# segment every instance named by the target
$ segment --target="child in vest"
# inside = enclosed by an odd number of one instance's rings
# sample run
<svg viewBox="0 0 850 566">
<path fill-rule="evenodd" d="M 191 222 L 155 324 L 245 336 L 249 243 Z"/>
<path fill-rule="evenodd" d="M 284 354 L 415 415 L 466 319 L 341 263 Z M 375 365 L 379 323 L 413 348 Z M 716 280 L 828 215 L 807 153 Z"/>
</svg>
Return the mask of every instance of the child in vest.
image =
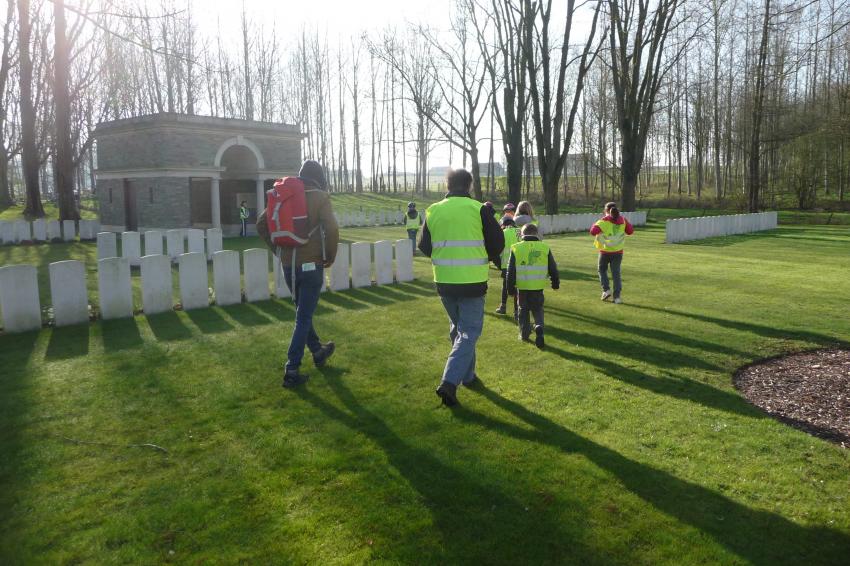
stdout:
<svg viewBox="0 0 850 566">
<path fill-rule="evenodd" d="M 415 255 L 416 251 L 416 242 L 418 231 L 422 223 L 421 216 L 416 209 L 415 203 L 409 201 L 408 206 L 408 210 L 405 216 L 405 226 L 409 237 L 412 243 L 413 254 Z"/>
<path fill-rule="evenodd" d="M 504 218 L 509 218 L 512 220 L 514 219 L 516 207 L 513 203 L 508 203 L 504 205 L 502 212 L 502 219 L 500 219 L 500 223 Z"/>
<path fill-rule="evenodd" d="M 506 307 L 508 295 L 507 270 L 512 245 L 519 241 L 519 231 L 516 227 L 512 217 L 506 217 L 501 218 L 501 226 L 503 231 L 505 242 L 505 246 L 501 256 L 501 266 L 502 286 L 501 303 L 495 313 L 502 315 L 506 314 Z M 513 301 L 514 307 L 513 312 L 515 321 L 518 320 L 518 315 L 516 297 L 513 293 Z"/>
<path fill-rule="evenodd" d="M 614 282 L 613 289 L 614 304 L 620 304 L 622 287 L 621 274 L 621 267 L 624 245 L 626 236 L 633 234 L 634 228 L 620 213 L 615 202 L 610 202 L 605 205 L 604 212 L 605 216 L 594 224 L 590 231 L 591 235 L 595 236 L 594 246 L 599 250 L 598 273 L 602 291 L 601 300 L 605 301 L 612 297 L 608 275 L 609 265 Z"/>
<path fill-rule="evenodd" d="M 540 241 L 537 228 L 534 224 L 526 224 L 522 229 L 522 240 L 512 246 L 508 266 L 507 280 L 509 291 L 517 295 L 520 336 L 521 340 L 528 341 L 531 333 L 530 314 L 534 318 L 535 345 L 542 349 L 544 345 L 544 315 L 543 311 L 544 299 L 543 289 L 545 288 L 547 278 L 551 280 L 551 289 L 558 290 L 560 284 L 557 266 L 548 244 Z"/>
</svg>

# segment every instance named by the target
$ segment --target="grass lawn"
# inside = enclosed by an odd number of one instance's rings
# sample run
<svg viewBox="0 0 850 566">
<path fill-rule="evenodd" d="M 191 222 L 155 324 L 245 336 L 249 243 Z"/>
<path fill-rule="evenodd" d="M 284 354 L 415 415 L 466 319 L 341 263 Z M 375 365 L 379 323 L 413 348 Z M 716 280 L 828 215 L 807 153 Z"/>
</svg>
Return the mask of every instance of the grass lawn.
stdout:
<svg viewBox="0 0 850 566">
<path fill-rule="evenodd" d="M 25 219 L 23 213 L 24 205 L 16 205 L 10 207 L 0 208 L 0 221 L 8 221 L 21 220 Z M 82 205 L 87 208 L 81 208 L 80 215 L 82 219 L 97 219 L 96 202 L 92 199 L 84 199 Z M 44 218 L 48 220 L 59 219 L 59 211 L 56 203 L 44 202 L 43 206 L 45 213 Z"/>
<path fill-rule="evenodd" d="M 434 393 L 448 349 L 446 316 L 428 281 L 428 263 L 416 258 L 417 283 L 325 294 L 315 321 L 320 336 L 337 341 L 337 353 L 324 370 L 304 361 L 312 380 L 298 392 L 280 389 L 281 368 L 293 316 L 291 302 L 277 300 L 0 337 L 0 563 L 355 563 L 814 564 L 846 564 L 850 551 L 850 452 L 776 422 L 745 402 L 730 385 L 734 369 L 757 358 L 850 341 L 844 283 L 849 277 L 847 228 L 794 226 L 755 235 L 664 246 L 662 224 L 653 224 L 630 239 L 624 264 L 625 305 L 599 302 L 593 246 L 585 234 L 550 238 L 563 278 L 560 292 L 546 291 L 547 351 L 519 343 L 509 319 L 493 315 L 500 283 L 494 270 L 477 365 L 485 387 L 459 391 L 462 408 L 442 409 Z M 401 236 L 397 228 L 345 230 L 345 239 L 373 240 Z M 153 443 L 168 451 L 126 445 Z"/>
</svg>

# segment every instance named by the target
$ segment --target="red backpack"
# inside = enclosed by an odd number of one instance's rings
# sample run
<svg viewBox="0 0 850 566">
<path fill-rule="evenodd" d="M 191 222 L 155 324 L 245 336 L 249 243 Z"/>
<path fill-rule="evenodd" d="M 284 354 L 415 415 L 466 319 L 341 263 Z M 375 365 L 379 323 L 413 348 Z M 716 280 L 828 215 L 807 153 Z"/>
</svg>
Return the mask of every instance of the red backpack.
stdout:
<svg viewBox="0 0 850 566">
<path fill-rule="evenodd" d="M 274 245 L 280 247 L 295 248 L 300 247 L 308 243 L 310 236 L 304 182 L 298 177 L 286 177 L 275 182 L 273 188 L 267 192 L 267 200 L 266 219 L 268 226 L 269 237 Z"/>
</svg>

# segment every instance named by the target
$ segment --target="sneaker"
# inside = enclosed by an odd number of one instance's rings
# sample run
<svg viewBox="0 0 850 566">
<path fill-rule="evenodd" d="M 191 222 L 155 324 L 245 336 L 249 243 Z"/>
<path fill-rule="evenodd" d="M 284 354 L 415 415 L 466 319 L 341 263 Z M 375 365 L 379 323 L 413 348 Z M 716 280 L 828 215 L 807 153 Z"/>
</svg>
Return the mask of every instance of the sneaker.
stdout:
<svg viewBox="0 0 850 566">
<path fill-rule="evenodd" d="M 611 292 L 606 290 L 602 292 L 601 299 L 603 301 L 607 301 L 611 296 Z"/>
<path fill-rule="evenodd" d="M 535 335 L 536 333 L 535 341 L 536 348 L 543 349 L 545 345 L 544 338 L 544 331 L 543 327 L 539 325 L 535 327 Z"/>
<path fill-rule="evenodd" d="M 334 342 L 330 341 L 322 346 L 319 351 L 313 354 L 313 360 L 316 367 L 323 367 L 328 359 L 331 357 L 335 350 L 335 346 Z"/>
<path fill-rule="evenodd" d="M 442 382 L 436 390 L 436 394 L 441 398 L 444 405 L 448 407 L 453 407 L 459 404 L 456 395 L 456 386 L 447 382 Z"/>
<path fill-rule="evenodd" d="M 496 314 L 502 315 L 506 314 L 506 309 L 505 305 L 500 305 L 495 311 Z"/>
<path fill-rule="evenodd" d="M 307 382 L 309 378 L 308 374 L 303 374 L 297 370 L 287 370 L 284 375 L 282 386 L 285 388 L 294 388 L 303 384 Z"/>
<path fill-rule="evenodd" d="M 613 302 L 616 304 L 620 304 L 622 303 L 622 299 L 620 297 L 616 297 Z"/>
</svg>

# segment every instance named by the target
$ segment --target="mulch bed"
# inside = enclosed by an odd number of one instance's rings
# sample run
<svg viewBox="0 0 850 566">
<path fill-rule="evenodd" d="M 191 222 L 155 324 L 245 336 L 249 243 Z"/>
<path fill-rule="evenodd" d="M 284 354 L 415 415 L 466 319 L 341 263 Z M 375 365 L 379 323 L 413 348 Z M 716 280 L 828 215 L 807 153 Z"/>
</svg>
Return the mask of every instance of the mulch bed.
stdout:
<svg viewBox="0 0 850 566">
<path fill-rule="evenodd" d="M 734 384 L 749 402 L 762 409 L 775 418 L 818 437 L 835 442 L 846 448 L 850 448 L 850 350 L 830 349 L 799 353 L 771 359 L 744 367 L 734 375 Z"/>
</svg>

